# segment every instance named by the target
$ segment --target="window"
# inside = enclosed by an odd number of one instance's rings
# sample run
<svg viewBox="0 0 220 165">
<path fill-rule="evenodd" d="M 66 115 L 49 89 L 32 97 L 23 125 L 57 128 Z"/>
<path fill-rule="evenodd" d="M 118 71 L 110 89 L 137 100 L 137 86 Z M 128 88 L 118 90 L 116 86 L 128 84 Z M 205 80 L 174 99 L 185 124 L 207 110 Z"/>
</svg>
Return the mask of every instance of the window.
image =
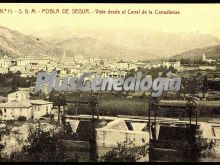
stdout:
<svg viewBox="0 0 220 165">
<path fill-rule="evenodd" d="M 48 106 L 46 106 L 46 112 L 48 115 Z"/>
<path fill-rule="evenodd" d="M 4 109 L 5 114 L 6 113 L 6 109 Z"/>
<path fill-rule="evenodd" d="M 215 137 L 220 137 L 220 127 L 214 126 L 213 127 L 213 133 Z"/>
</svg>

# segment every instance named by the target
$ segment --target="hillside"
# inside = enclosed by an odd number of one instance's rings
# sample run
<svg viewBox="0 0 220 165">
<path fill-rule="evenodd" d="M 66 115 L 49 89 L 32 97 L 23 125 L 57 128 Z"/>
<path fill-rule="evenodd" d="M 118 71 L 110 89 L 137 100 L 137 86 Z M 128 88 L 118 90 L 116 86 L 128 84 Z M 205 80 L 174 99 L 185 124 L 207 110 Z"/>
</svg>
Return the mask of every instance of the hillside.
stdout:
<svg viewBox="0 0 220 165">
<path fill-rule="evenodd" d="M 87 57 L 92 57 L 107 58 L 130 59 L 152 59 L 158 57 L 154 54 L 143 50 L 133 50 L 129 48 L 121 46 L 119 48 L 119 46 L 103 42 L 97 39 L 89 37 L 85 37 L 81 38 L 74 38 L 66 40 L 56 43 L 56 46 L 62 48 L 66 48 L 64 49 L 71 51 L 69 52 L 79 53 L 84 55 Z"/>
<path fill-rule="evenodd" d="M 134 50 L 121 46 L 117 46 L 112 44 L 106 43 L 94 38 L 88 37 L 76 38 L 68 39 L 62 40 L 64 39 L 56 39 L 49 41 L 47 41 L 35 36 L 22 34 L 22 33 L 0 26 L 0 54 L 6 54 L 13 57 L 28 56 L 34 56 L 39 57 L 43 56 L 54 57 L 58 57 L 62 55 L 64 48 L 66 51 L 66 56 L 73 56 L 78 53 L 79 53 L 87 57 L 115 58 L 124 59 L 130 58 L 145 59 L 149 57 L 156 57 L 154 54 L 139 50 Z"/>
<path fill-rule="evenodd" d="M 0 26 L 0 49 L 5 52 L 8 52 L 11 56 L 15 57 L 24 56 L 38 56 L 38 57 L 46 55 L 50 56 L 54 56 L 58 55 L 61 51 L 61 50 L 57 48 L 52 44 L 39 38 L 33 36 L 27 35 L 25 35 L 19 32 L 11 30 L 7 28 L 3 27 Z"/>
<path fill-rule="evenodd" d="M 209 46 L 220 45 L 220 40 L 216 37 L 208 34 L 192 33 L 173 33 L 165 32 L 154 30 L 149 29 L 133 28 L 126 29 L 122 28 L 113 29 L 109 28 L 95 28 L 93 29 L 89 27 L 83 28 L 54 27 L 53 31 L 50 29 L 34 33 L 37 36 L 39 36 L 51 42 L 59 42 L 63 39 L 64 40 L 75 38 L 82 39 L 87 37 L 99 40 L 101 42 L 107 43 L 119 47 L 124 48 L 128 48 L 132 50 L 137 50 L 140 52 L 148 52 L 145 56 L 149 53 L 155 55 L 155 58 L 162 57 L 167 58 L 180 53 L 194 49 L 207 47 Z M 153 56 L 149 56 L 145 58 L 150 58 Z M 124 53 L 123 56 L 127 56 Z"/>
<path fill-rule="evenodd" d="M 199 49 L 195 49 L 181 53 L 182 54 L 178 54 L 172 57 L 172 59 L 186 59 L 197 60 L 201 59 L 201 57 L 205 52 L 206 57 L 209 58 L 220 58 L 220 45 L 215 45 L 217 46 L 204 47 L 206 48 Z"/>
<path fill-rule="evenodd" d="M 10 56 L 8 57 L 12 57 L 14 56 L 10 53 L 1 49 L 0 50 L 0 58 L 4 56 L 5 55 Z"/>
<path fill-rule="evenodd" d="M 168 33 L 152 30 L 147 30 L 143 29 L 138 31 L 132 31 L 132 29 L 119 29 L 115 30 L 103 29 L 96 29 L 84 31 L 80 29 L 77 31 L 67 30 L 63 29 L 46 31 L 40 35 L 46 34 L 43 38 L 32 35 L 28 35 L 0 26 L 0 54 L 8 54 L 13 57 L 28 56 L 43 57 L 41 56 L 56 57 L 60 57 L 65 49 L 67 56 L 72 56 L 79 53 L 86 57 L 114 58 L 121 59 L 154 60 L 161 59 L 162 57 L 166 59 L 176 54 L 176 59 L 179 56 L 190 57 L 194 54 L 199 54 L 194 56 L 200 56 L 203 47 L 208 53 L 208 56 L 215 56 L 215 51 L 219 52 L 218 46 L 216 47 L 216 50 L 209 50 L 207 47 L 213 47 L 212 49 L 215 49 L 215 44 L 220 46 L 220 40 L 212 35 L 194 33 L 196 34 L 180 33 Z M 193 53 L 190 53 L 192 49 Z"/>
</svg>

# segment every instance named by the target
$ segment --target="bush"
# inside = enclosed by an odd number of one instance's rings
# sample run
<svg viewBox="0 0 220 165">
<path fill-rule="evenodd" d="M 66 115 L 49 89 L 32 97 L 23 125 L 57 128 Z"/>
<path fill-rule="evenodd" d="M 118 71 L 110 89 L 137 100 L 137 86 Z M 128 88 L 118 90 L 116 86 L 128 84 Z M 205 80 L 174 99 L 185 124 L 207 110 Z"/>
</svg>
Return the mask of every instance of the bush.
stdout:
<svg viewBox="0 0 220 165">
<path fill-rule="evenodd" d="M 143 156 L 147 156 L 145 155 L 149 152 L 148 151 L 146 147 L 147 146 L 143 146 L 137 147 L 131 142 L 126 142 L 126 141 L 122 143 L 118 143 L 118 146 L 113 148 L 112 150 L 107 152 L 105 155 L 100 158 L 100 161 L 119 162 L 134 162 L 138 160 Z"/>
<path fill-rule="evenodd" d="M 215 139 L 207 139 L 202 136 L 202 130 L 198 130 L 197 129 L 196 134 L 195 142 L 190 144 L 190 147 L 193 149 L 192 152 L 188 152 L 183 154 L 189 159 L 187 160 L 198 161 L 200 160 L 198 159 L 210 157 L 214 157 L 216 156 L 215 149 L 216 145 L 217 147 L 217 143 L 213 140 Z"/>
<path fill-rule="evenodd" d="M 26 121 L 27 118 L 24 116 L 19 116 L 17 120 L 20 121 Z"/>
<path fill-rule="evenodd" d="M 15 151 L 10 154 L 10 157 L 4 156 L 2 160 L 5 161 L 20 161 L 24 162 L 29 161 L 27 162 L 56 161 L 65 161 L 67 157 L 66 154 L 66 147 L 64 144 L 67 134 L 59 129 L 56 129 L 44 130 L 39 127 L 36 128 L 32 129 L 31 129 L 27 139 L 26 142 L 28 142 L 24 145 L 23 145 L 20 151 L 18 150 Z M 71 161 L 78 161 L 78 155 L 74 153 L 75 154 L 71 157 Z M 1 145 L 0 148 L 1 150 Z"/>
</svg>

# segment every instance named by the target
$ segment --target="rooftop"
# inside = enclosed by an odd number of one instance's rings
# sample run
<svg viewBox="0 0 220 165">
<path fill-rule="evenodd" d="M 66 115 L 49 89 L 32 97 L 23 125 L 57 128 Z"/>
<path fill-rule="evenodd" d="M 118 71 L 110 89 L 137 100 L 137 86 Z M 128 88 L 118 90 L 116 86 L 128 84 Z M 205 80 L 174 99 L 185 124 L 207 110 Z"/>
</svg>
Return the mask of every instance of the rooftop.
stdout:
<svg viewBox="0 0 220 165">
<path fill-rule="evenodd" d="M 5 103 L 1 103 L 0 106 L 2 108 L 28 108 L 32 106 L 29 102 L 25 101 L 19 101 L 13 100 L 13 101 Z"/>
<path fill-rule="evenodd" d="M 31 105 L 32 104 L 43 105 L 48 104 L 52 104 L 54 102 L 50 102 L 43 100 L 30 100 Z"/>
</svg>

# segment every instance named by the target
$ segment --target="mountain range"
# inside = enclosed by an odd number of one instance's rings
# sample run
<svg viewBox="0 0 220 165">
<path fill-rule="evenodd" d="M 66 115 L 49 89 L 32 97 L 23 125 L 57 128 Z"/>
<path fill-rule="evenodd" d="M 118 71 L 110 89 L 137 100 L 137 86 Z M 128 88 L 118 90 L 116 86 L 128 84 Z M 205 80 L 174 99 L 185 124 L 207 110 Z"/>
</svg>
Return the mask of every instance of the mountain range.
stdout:
<svg viewBox="0 0 220 165">
<path fill-rule="evenodd" d="M 74 56 L 74 54 L 81 54 L 87 57 L 113 58 L 122 59 L 143 59 L 148 60 L 165 58 L 169 58 L 175 55 L 180 56 L 183 54 L 192 50 L 198 50 L 208 48 L 213 46 L 220 45 L 220 40 L 212 35 L 195 33 L 169 33 L 152 30 L 138 29 L 140 30 L 130 29 L 107 29 L 103 28 L 97 29 L 79 29 L 57 28 L 34 33 L 29 35 L 4 27 L 0 26 L 0 55 L 7 54 L 16 58 L 22 56 L 33 56 L 40 57 L 44 56 L 53 57 L 60 57 L 65 48 L 67 56 Z"/>
</svg>

